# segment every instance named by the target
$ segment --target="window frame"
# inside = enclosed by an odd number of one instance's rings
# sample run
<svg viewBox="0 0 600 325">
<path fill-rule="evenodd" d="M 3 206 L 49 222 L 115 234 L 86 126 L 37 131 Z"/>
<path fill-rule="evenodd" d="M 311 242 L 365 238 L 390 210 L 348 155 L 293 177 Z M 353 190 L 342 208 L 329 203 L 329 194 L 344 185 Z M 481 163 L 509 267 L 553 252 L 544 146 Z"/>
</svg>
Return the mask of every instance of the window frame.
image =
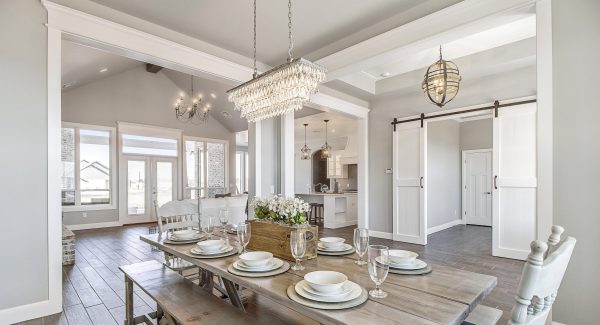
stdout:
<svg viewBox="0 0 600 325">
<path fill-rule="evenodd" d="M 71 128 L 75 130 L 74 139 L 74 144 L 75 156 L 74 160 L 75 196 L 75 205 L 63 205 L 61 203 L 62 212 L 94 211 L 101 210 L 110 210 L 117 209 L 117 185 L 116 146 L 116 128 L 104 126 L 70 122 L 63 121 L 61 124 L 61 130 L 64 128 Z M 109 169 L 110 185 L 109 190 L 110 204 L 84 205 L 81 204 L 80 163 L 80 129 L 84 129 L 101 131 L 105 131 L 109 132 L 109 158 L 110 164 Z"/>
<path fill-rule="evenodd" d="M 236 149 L 236 155 L 241 152 L 241 163 L 239 167 L 237 164 L 237 156 L 236 159 L 236 181 L 235 185 L 237 188 L 237 173 L 239 169 L 240 171 L 241 177 L 240 181 L 241 185 L 239 189 L 238 188 L 239 194 L 249 191 L 249 185 L 247 181 L 246 180 L 248 179 L 246 169 L 249 163 L 249 154 L 247 150 L 242 150 Z"/>
<path fill-rule="evenodd" d="M 183 166 L 183 182 L 182 186 L 184 195 L 182 196 L 185 198 L 191 198 L 191 191 L 187 190 L 188 184 L 188 179 L 187 170 L 188 164 L 186 146 L 186 141 L 203 142 L 210 142 L 215 143 L 224 144 L 225 157 L 225 161 L 224 165 L 225 175 L 224 185 L 226 193 L 231 191 L 229 181 L 229 161 L 230 157 L 229 146 L 229 140 L 209 138 L 190 136 L 183 136 L 182 146 Z M 207 183 L 207 168 L 206 170 L 202 171 L 203 175 L 202 179 Z M 207 151 L 203 150 L 205 166 L 207 166 Z M 203 190 L 208 192 L 208 186 L 201 186 L 201 194 Z"/>
</svg>

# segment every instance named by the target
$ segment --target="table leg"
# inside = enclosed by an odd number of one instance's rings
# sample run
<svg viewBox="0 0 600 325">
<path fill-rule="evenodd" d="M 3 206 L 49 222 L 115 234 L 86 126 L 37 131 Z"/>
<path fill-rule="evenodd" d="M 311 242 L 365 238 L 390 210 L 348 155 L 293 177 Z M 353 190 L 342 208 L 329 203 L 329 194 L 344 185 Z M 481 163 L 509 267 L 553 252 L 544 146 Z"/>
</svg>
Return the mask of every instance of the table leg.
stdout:
<svg viewBox="0 0 600 325">
<path fill-rule="evenodd" d="M 200 273 L 199 285 L 205 289 L 210 292 L 213 288 L 214 286 L 213 277 L 213 273 L 205 270 L 201 270 Z"/>
<path fill-rule="evenodd" d="M 243 311 L 245 311 L 243 304 L 237 292 L 235 283 L 234 283 L 227 279 L 223 278 L 223 282 L 229 298 L 231 302 L 232 305 L 238 308 Z"/>
<path fill-rule="evenodd" d="M 133 300 L 133 282 L 126 275 L 125 277 L 125 319 L 124 324 L 127 325 L 134 325 Z"/>
</svg>

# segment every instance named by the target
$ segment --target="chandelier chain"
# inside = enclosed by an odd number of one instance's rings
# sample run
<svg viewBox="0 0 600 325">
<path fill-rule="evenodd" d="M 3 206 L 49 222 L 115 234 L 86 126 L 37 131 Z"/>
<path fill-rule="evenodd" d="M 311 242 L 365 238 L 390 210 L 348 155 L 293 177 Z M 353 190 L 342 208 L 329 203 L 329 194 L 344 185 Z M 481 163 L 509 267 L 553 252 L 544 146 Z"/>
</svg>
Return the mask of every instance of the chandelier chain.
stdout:
<svg viewBox="0 0 600 325">
<path fill-rule="evenodd" d="M 292 33 L 292 4 L 291 0 L 288 0 L 288 36 L 289 40 L 288 55 L 288 61 L 292 61 L 293 38 Z"/>
<path fill-rule="evenodd" d="M 253 78 L 255 78 L 258 76 L 257 63 L 257 45 L 256 47 L 257 41 L 257 15 L 256 0 L 254 0 L 253 11 L 253 63 L 254 69 Z"/>
</svg>

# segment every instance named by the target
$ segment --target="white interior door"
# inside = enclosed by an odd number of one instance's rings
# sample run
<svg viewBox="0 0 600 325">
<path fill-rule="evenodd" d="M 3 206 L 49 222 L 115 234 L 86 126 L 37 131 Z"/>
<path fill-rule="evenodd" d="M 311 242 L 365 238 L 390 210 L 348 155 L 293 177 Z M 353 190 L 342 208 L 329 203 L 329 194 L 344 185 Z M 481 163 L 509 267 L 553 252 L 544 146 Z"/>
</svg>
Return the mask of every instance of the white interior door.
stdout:
<svg viewBox="0 0 600 325">
<path fill-rule="evenodd" d="M 493 136 L 494 140 L 493 157 L 493 255 L 498 256 L 519 259 L 525 259 L 528 255 L 530 242 L 536 238 L 536 192 L 537 182 L 536 159 L 536 103 L 500 108 L 498 117 L 493 120 Z"/>
<path fill-rule="evenodd" d="M 492 226 L 492 148 L 487 150 L 467 151 L 463 151 L 463 214 L 466 224 L 485 226 Z"/>
<path fill-rule="evenodd" d="M 410 122 L 396 125 L 396 130 L 393 135 L 393 240 L 425 245 L 427 242 L 426 193 L 424 189 L 426 176 L 426 151 L 427 122 L 422 128 L 420 122 Z"/>
</svg>

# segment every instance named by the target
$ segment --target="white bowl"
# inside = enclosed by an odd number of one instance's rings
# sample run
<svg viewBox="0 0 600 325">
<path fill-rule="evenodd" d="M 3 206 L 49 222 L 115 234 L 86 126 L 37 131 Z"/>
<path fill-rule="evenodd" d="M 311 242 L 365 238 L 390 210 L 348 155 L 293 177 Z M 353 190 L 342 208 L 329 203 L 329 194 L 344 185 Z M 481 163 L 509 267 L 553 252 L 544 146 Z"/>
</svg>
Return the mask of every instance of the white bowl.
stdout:
<svg viewBox="0 0 600 325">
<path fill-rule="evenodd" d="M 255 267 L 267 265 L 271 260 L 273 258 L 273 254 L 269 252 L 261 251 L 257 251 L 253 252 L 248 252 L 240 255 L 239 257 L 242 262 L 247 266 L 251 267 Z"/>
<path fill-rule="evenodd" d="M 196 233 L 197 235 L 197 231 L 192 229 L 184 229 L 186 230 L 181 230 L 173 231 L 173 235 L 178 238 L 192 238 Z"/>
<path fill-rule="evenodd" d="M 319 241 L 322 245 L 324 248 L 331 249 L 340 247 L 345 241 L 345 239 L 344 238 L 336 237 L 324 237 L 319 239 Z"/>
<path fill-rule="evenodd" d="M 342 273 L 333 271 L 315 271 L 306 274 L 304 278 L 310 287 L 314 290 L 318 292 L 325 293 L 332 293 L 340 290 L 344 284 L 348 279 L 347 276 Z"/>
<path fill-rule="evenodd" d="M 391 263 L 398 264 L 409 264 L 413 263 L 418 255 L 418 254 L 410 251 L 402 250 L 389 250 L 389 260 Z"/>
<path fill-rule="evenodd" d="M 208 252 L 214 252 L 218 251 L 223 247 L 224 243 L 224 241 L 220 239 L 216 240 L 208 240 L 202 241 L 197 243 L 198 248 L 203 251 Z"/>
</svg>

